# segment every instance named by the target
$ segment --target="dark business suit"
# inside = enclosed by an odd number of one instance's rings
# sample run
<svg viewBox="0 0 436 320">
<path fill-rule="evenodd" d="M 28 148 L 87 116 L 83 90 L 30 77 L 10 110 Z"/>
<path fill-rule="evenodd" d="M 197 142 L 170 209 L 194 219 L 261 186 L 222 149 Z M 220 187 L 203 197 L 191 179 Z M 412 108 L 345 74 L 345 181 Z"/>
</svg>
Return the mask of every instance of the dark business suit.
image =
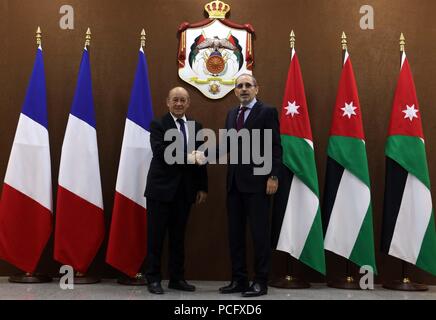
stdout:
<svg viewBox="0 0 436 320">
<path fill-rule="evenodd" d="M 163 118 L 153 120 L 150 127 L 150 139 L 153 156 L 148 174 L 145 193 L 147 200 L 148 226 L 148 257 L 147 278 L 149 282 L 161 282 L 161 258 L 164 239 L 167 229 L 169 234 L 169 265 L 170 279 L 175 281 L 184 280 L 184 245 L 185 231 L 191 206 L 195 202 L 198 191 L 208 192 L 206 167 L 193 164 L 167 164 L 164 158 L 165 150 L 173 141 L 164 141 L 165 132 L 170 129 L 178 129 L 171 114 L 167 113 Z M 189 132 L 188 140 L 191 141 L 202 127 L 200 123 L 195 122 L 195 132 Z M 195 143 L 196 150 L 202 142 Z"/>
<path fill-rule="evenodd" d="M 242 284 L 248 282 L 246 262 L 246 223 L 248 219 L 254 245 L 255 259 L 255 277 L 254 281 L 266 286 L 270 267 L 271 250 L 270 245 L 269 212 L 270 198 L 266 193 L 267 180 L 271 176 L 277 176 L 281 161 L 282 153 L 280 138 L 278 116 L 276 109 L 265 105 L 258 100 L 251 110 L 244 124 L 244 128 L 249 130 L 252 139 L 252 129 L 261 129 L 260 142 L 261 155 L 264 155 L 264 138 L 263 129 L 272 129 L 272 171 L 265 175 L 254 176 L 253 170 L 256 166 L 253 162 L 250 154 L 250 164 L 229 164 L 227 175 L 227 200 L 229 231 L 229 240 L 232 264 L 232 280 Z M 226 129 L 236 129 L 236 123 L 239 111 L 239 106 L 229 111 L 226 121 Z M 241 155 L 242 145 L 239 140 L 238 149 L 238 154 Z"/>
</svg>

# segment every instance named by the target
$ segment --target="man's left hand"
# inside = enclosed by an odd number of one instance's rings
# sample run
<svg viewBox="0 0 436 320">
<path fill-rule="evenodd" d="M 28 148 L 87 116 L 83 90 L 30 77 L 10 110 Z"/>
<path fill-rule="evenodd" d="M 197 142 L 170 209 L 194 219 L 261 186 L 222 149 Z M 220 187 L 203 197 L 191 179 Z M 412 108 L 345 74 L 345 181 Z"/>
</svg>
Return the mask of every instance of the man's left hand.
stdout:
<svg viewBox="0 0 436 320">
<path fill-rule="evenodd" d="M 204 152 L 200 151 L 194 151 L 195 155 L 195 163 L 198 165 L 202 166 L 207 164 L 207 159 L 204 154 Z"/>
<path fill-rule="evenodd" d="M 266 193 L 268 195 L 272 195 L 276 193 L 277 192 L 279 183 L 278 180 L 274 180 L 271 178 L 269 178 L 267 182 Z"/>
<path fill-rule="evenodd" d="M 204 203 L 206 201 L 207 197 L 207 193 L 203 191 L 198 191 L 197 194 L 196 203 L 199 204 Z"/>
</svg>

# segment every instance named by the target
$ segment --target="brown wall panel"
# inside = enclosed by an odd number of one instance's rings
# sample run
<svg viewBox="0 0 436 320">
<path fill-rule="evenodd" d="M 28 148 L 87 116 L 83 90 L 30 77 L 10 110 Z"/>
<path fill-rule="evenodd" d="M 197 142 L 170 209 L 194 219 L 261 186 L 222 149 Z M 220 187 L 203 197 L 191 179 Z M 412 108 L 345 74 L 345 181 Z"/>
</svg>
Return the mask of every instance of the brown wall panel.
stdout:
<svg viewBox="0 0 436 320">
<path fill-rule="evenodd" d="M 3 180 L 19 114 L 32 68 L 35 50 L 34 33 L 38 25 L 42 27 L 49 114 L 49 122 L 54 190 L 56 190 L 61 146 L 73 95 L 87 26 L 92 28 L 91 61 L 106 224 L 109 229 L 119 156 L 126 113 L 137 60 L 140 30 L 144 27 L 147 32 L 147 54 L 154 109 L 156 116 L 166 113 L 165 99 L 168 89 L 176 85 L 184 85 L 189 90 L 192 100 L 190 115 L 215 131 L 222 126 L 227 110 L 237 102 L 232 94 L 219 101 L 208 100 L 192 87 L 187 87 L 177 76 L 177 28 L 183 21 L 196 22 L 204 19 L 203 6 L 208 1 L 190 0 L 68 0 L 0 0 L 0 38 L 3 44 L 0 50 L 0 120 L 0 179 Z M 280 108 L 289 61 L 289 33 L 293 28 L 297 36 L 297 47 L 304 78 L 313 131 L 321 193 L 323 195 L 327 139 L 341 66 L 340 35 L 343 30 L 347 35 L 361 101 L 371 177 L 377 256 L 381 279 L 391 279 L 400 275 L 400 263 L 378 253 L 379 246 L 384 186 L 384 148 L 393 94 L 399 71 L 399 53 L 398 40 L 400 32 L 404 32 L 407 40 L 407 51 L 415 79 L 426 138 L 431 181 L 436 181 L 436 154 L 433 150 L 436 143 L 436 109 L 432 107 L 436 97 L 436 41 L 435 2 L 431 0 L 374 0 L 370 1 L 348 0 L 296 0 L 292 1 L 228 0 L 232 8 L 230 19 L 238 23 L 251 23 L 256 31 L 254 46 L 256 63 L 254 73 L 260 84 L 260 98 Z M 186 244 L 187 250 L 186 264 L 187 278 L 205 280 L 223 280 L 230 277 L 230 265 L 228 249 L 226 220 L 224 166 L 209 166 L 210 194 L 207 203 L 193 209 L 188 228 Z M 366 4 L 372 5 L 375 11 L 375 29 L 366 31 L 359 28 L 360 7 Z M 61 30 L 59 8 L 65 4 L 73 6 L 75 13 L 75 30 Z M 107 276 L 115 276 L 115 270 L 104 264 L 107 239 L 89 271 Z M 55 274 L 60 266 L 52 260 L 52 240 L 41 260 L 40 269 Z M 345 267 L 344 261 L 328 253 L 328 270 L 330 275 L 343 274 Z M 274 256 L 273 270 L 275 274 L 285 273 L 286 256 L 278 254 Z M 297 271 L 306 274 L 310 280 L 322 282 L 323 278 L 304 266 L 298 266 Z M 412 267 L 412 272 L 416 279 L 436 284 L 436 280 Z M 16 270 L 4 262 L 0 262 L 0 275 L 10 274 Z"/>
</svg>

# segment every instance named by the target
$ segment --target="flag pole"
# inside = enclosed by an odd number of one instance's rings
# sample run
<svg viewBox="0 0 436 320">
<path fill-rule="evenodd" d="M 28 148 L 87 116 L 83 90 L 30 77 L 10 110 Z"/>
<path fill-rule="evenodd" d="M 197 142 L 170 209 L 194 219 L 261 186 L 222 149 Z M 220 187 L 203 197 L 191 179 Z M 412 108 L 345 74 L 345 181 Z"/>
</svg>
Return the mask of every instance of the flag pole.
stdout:
<svg viewBox="0 0 436 320">
<path fill-rule="evenodd" d="M 100 277 L 96 276 L 90 276 L 84 273 L 78 272 L 78 270 L 75 274 L 74 280 L 74 284 L 80 284 L 78 285 L 87 284 L 93 284 L 98 283 L 101 281 Z M 85 36 L 85 50 L 89 51 L 91 44 L 91 38 L 92 32 L 91 34 L 91 30 L 88 26 Z"/>
<path fill-rule="evenodd" d="M 36 39 L 37 47 L 42 46 L 42 32 L 40 27 L 38 26 L 36 33 Z"/>
<path fill-rule="evenodd" d="M 416 283 L 411 281 L 408 275 L 407 268 L 407 262 L 401 259 L 402 265 L 402 280 L 396 280 L 392 282 L 383 284 L 383 288 L 400 291 L 428 291 L 428 286 L 424 284 Z M 400 53 L 400 71 L 402 65 L 403 59 L 403 55 L 405 52 L 406 41 L 402 32 L 399 39 Z"/>
<path fill-rule="evenodd" d="M 286 255 L 286 276 L 275 279 L 270 281 L 269 285 L 273 287 L 288 289 L 303 289 L 311 287 L 310 283 L 298 278 L 294 274 L 294 261 L 297 260 L 290 255 Z M 294 31 L 295 30 L 291 30 L 290 37 L 290 43 L 291 55 L 295 48 L 296 37 Z"/>
<path fill-rule="evenodd" d="M 295 42 L 296 40 L 294 30 L 291 30 L 290 37 L 290 47 L 292 52 L 292 49 L 295 49 Z"/>
<path fill-rule="evenodd" d="M 145 29 L 142 29 L 141 34 L 140 40 L 141 44 L 140 45 L 142 49 L 144 49 L 146 45 L 146 34 Z"/>
<path fill-rule="evenodd" d="M 91 44 L 91 36 L 92 34 L 90 28 L 88 27 L 85 38 L 85 48 L 89 49 L 89 48 Z"/>
<path fill-rule="evenodd" d="M 330 287 L 340 289 L 357 290 L 361 289 L 359 284 L 352 275 L 351 270 L 351 265 L 350 261 L 346 258 L 346 266 L 345 277 L 332 281 L 330 281 L 326 284 Z M 341 37 L 341 46 L 342 50 L 341 53 L 341 64 L 343 68 L 345 59 L 348 49 L 348 43 L 347 36 L 343 30 Z"/>
<path fill-rule="evenodd" d="M 142 272 L 138 272 L 132 279 L 132 277 L 122 276 L 118 278 L 117 282 L 122 285 L 133 286 L 142 286 L 147 285 L 147 281 L 145 276 Z M 145 29 L 142 29 L 142 30 L 140 34 L 140 47 L 143 51 L 146 45 L 146 34 Z"/>
<path fill-rule="evenodd" d="M 344 61 L 347 50 L 348 50 L 347 37 L 344 31 L 343 30 L 341 37 L 342 55 L 341 65 L 343 66 L 344 65 Z"/>
<path fill-rule="evenodd" d="M 14 283 L 47 283 L 52 281 L 52 278 L 46 275 L 30 273 L 31 272 L 27 272 L 23 274 L 19 274 L 12 276 L 11 275 L 8 279 L 9 282 Z M 36 40 L 37 48 L 41 47 L 42 45 L 42 32 L 40 26 L 38 26 L 36 32 Z"/>
</svg>

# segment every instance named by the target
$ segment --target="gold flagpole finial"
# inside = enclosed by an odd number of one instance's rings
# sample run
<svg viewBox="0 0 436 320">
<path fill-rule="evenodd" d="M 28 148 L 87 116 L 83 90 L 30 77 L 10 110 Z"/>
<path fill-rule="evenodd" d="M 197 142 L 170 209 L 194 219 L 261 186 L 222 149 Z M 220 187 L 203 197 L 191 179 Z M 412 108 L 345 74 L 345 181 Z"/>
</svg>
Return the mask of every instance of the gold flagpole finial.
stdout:
<svg viewBox="0 0 436 320">
<path fill-rule="evenodd" d="M 347 37 L 345 33 L 346 32 L 342 32 L 341 40 L 342 50 L 347 50 Z"/>
<path fill-rule="evenodd" d="M 295 34 L 293 30 L 292 30 L 290 34 L 290 45 L 291 49 L 294 49 L 295 47 Z"/>
<path fill-rule="evenodd" d="M 146 34 L 145 29 L 142 29 L 141 34 L 140 41 L 141 39 L 141 48 L 145 47 L 146 43 Z"/>
<path fill-rule="evenodd" d="M 404 33 L 401 33 L 399 42 L 400 46 L 400 51 L 403 52 L 405 51 L 405 44 L 406 44 L 404 35 L 402 34 Z"/>
<path fill-rule="evenodd" d="M 89 27 L 87 30 L 85 40 L 86 38 L 85 43 L 85 47 L 89 47 L 91 43 L 91 31 Z"/>
<path fill-rule="evenodd" d="M 36 33 L 36 42 L 38 47 L 42 45 L 42 33 L 40 27 L 38 26 Z"/>
</svg>

